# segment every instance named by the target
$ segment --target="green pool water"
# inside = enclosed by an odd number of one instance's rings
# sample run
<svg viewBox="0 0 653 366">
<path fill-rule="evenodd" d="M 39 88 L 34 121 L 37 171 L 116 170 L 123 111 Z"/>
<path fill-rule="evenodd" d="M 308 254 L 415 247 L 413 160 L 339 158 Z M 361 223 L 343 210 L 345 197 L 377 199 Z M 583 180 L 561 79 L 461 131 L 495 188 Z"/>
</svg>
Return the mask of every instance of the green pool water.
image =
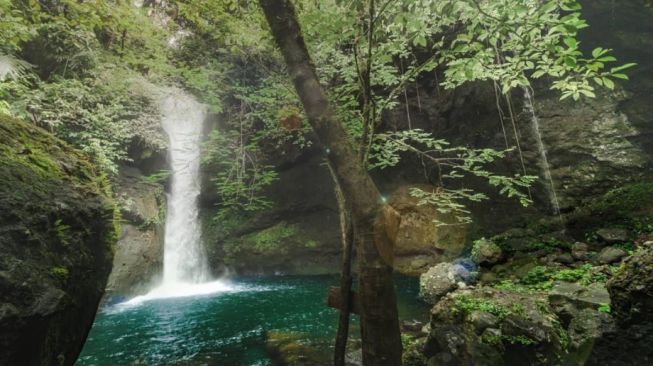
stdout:
<svg viewBox="0 0 653 366">
<path fill-rule="evenodd" d="M 209 295 L 152 300 L 133 307 L 122 307 L 118 305 L 105 305 L 99 312 L 76 366 L 163 365 L 210 365 L 231 366 L 272 365 L 265 349 L 267 331 L 301 332 L 306 341 L 320 348 L 328 358 L 336 328 L 338 312 L 325 306 L 327 289 L 338 284 L 338 278 L 334 276 L 293 277 L 280 277 L 233 278 L 229 282 L 234 290 Z M 416 279 L 401 277 L 396 279 L 400 318 L 407 320 L 424 320 L 427 313 L 426 307 L 417 301 L 418 284 Z M 351 329 L 355 336 L 358 331 L 358 325 L 355 318 Z"/>
</svg>

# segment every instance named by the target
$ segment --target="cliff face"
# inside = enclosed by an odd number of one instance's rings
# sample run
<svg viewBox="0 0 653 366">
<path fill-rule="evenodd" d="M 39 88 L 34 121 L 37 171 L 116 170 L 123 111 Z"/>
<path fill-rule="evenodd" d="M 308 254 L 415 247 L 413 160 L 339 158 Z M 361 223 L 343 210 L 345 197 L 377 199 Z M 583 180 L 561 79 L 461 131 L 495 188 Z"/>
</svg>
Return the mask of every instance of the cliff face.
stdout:
<svg viewBox="0 0 653 366">
<path fill-rule="evenodd" d="M 582 45 L 589 51 L 598 46 L 612 48 L 621 63 L 638 62 L 642 65 L 629 72 L 632 80 L 623 83 L 614 91 L 600 91 L 597 99 L 584 99 L 579 102 L 560 101 L 557 93 L 548 90 L 548 85 L 534 85 L 533 104 L 539 128 L 535 129 L 532 111 L 528 109 L 523 91 L 518 90 L 513 94 L 514 128 L 506 100 L 501 97 L 498 105 L 492 84 L 476 83 L 452 90 L 444 90 L 438 86 L 437 77 L 427 76 L 409 88 L 406 98 L 396 110 L 384 116 L 382 128 L 388 130 L 420 128 L 459 146 L 503 148 L 516 145 L 518 140 L 522 150 L 526 173 L 541 177 L 532 190 L 535 206 L 525 209 L 514 201 L 498 195 L 485 184 L 474 179 L 465 179 L 464 186 L 488 194 L 492 201 L 471 204 L 474 224 L 453 236 L 447 234 L 445 242 L 430 234 L 431 220 L 420 218 L 416 212 L 424 209 L 410 206 L 404 199 L 399 204 L 412 233 L 422 232 L 427 234 L 398 243 L 397 253 L 400 272 L 413 273 L 423 271 L 443 252 L 460 253 L 460 247 L 472 239 L 502 232 L 512 227 L 525 225 L 551 214 L 554 203 L 550 184 L 544 177 L 544 167 L 537 141 L 539 136 L 545 148 L 558 204 L 563 212 L 570 212 L 587 201 L 623 184 L 651 178 L 653 156 L 653 105 L 649 102 L 653 89 L 653 69 L 649 66 L 653 47 L 641 46 L 653 39 L 653 27 L 650 22 L 653 11 L 638 0 L 620 2 L 617 6 L 612 0 L 585 1 L 584 14 L 591 26 L 581 34 Z M 339 237 L 335 235 L 324 236 L 319 233 L 331 233 L 339 230 L 331 181 L 327 169 L 319 164 L 320 151 L 301 152 L 292 161 L 279 155 L 271 161 L 285 161 L 280 179 L 269 191 L 269 198 L 277 203 L 276 207 L 234 225 L 234 235 L 220 235 L 217 229 L 223 223 L 208 223 L 205 232 L 216 234 L 207 238 L 207 245 L 213 249 L 214 262 L 219 263 L 224 255 L 222 248 L 232 246 L 243 233 L 253 235 L 287 221 L 305 231 L 313 231 L 309 238 L 321 244 L 310 254 L 332 258 L 339 250 Z M 383 194 L 388 197 L 400 196 L 406 187 L 430 184 L 429 174 L 417 157 L 406 156 L 398 167 L 372 173 Z M 523 172 L 519 156 L 515 150 L 506 160 L 495 164 L 494 170 L 509 173 Z M 239 261 L 242 270 L 259 267 L 254 258 L 260 258 L 257 251 L 244 246 L 240 252 L 246 260 Z M 203 209 L 205 217 L 210 217 L 214 211 L 214 202 L 207 194 Z M 290 262 L 300 263 L 305 259 L 292 248 L 287 254 Z M 279 268 L 275 263 L 268 262 L 270 268 Z M 297 192 L 288 187 L 303 187 Z M 315 214 L 323 219 L 315 221 Z"/>
<path fill-rule="evenodd" d="M 117 238 L 117 215 L 105 178 L 97 174 L 95 169 L 82 154 L 44 131 L 26 123 L 6 117 L 0 117 L 0 365 L 73 365 L 91 326 L 110 271 L 114 245 Z"/>
</svg>

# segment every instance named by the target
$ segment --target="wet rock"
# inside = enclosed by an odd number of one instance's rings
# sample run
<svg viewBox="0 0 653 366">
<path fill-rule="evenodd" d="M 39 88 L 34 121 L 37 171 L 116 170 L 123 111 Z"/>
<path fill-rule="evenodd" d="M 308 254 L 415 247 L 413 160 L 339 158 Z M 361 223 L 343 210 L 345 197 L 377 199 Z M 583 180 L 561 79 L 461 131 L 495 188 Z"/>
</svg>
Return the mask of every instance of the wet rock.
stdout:
<svg viewBox="0 0 653 366">
<path fill-rule="evenodd" d="M 117 238 L 113 202 L 106 194 L 109 186 L 83 154 L 31 124 L 0 116 L 0 365 L 51 365 L 64 366 L 74 364 L 91 326 L 111 268 L 112 248 Z"/>
<path fill-rule="evenodd" d="M 337 203 L 333 194 L 333 179 L 323 163 L 322 149 L 309 149 L 299 151 L 291 143 L 264 155 L 272 160 L 263 164 L 276 165 L 280 179 L 265 189 L 265 197 L 275 204 L 268 208 L 255 213 L 230 216 L 218 222 L 214 219 L 220 202 L 212 180 L 219 171 L 218 167 L 202 166 L 203 191 L 200 200 L 200 218 L 209 266 L 215 271 L 225 267 L 239 274 L 272 274 L 280 272 L 290 274 L 315 274 L 338 273 L 341 266 L 341 239 Z"/>
<path fill-rule="evenodd" d="M 555 255 L 553 258 L 553 262 L 568 265 L 574 263 L 574 259 L 571 254 L 567 253 L 562 253 Z"/>
<path fill-rule="evenodd" d="M 565 358 L 566 364 L 577 365 L 584 365 L 592 352 L 595 352 L 594 347 L 597 341 L 601 339 L 604 335 L 612 329 L 612 321 L 610 315 L 587 308 L 577 312 L 568 327 L 567 331 L 569 339 L 569 353 Z"/>
<path fill-rule="evenodd" d="M 612 279 L 608 281 L 608 288 L 612 301 L 612 310 L 614 315 L 623 322 L 642 323 L 644 322 L 653 323 L 653 245 L 643 245 L 628 259 L 622 264 L 622 268 Z"/>
<path fill-rule="evenodd" d="M 596 283 L 586 286 L 577 283 L 569 282 L 559 281 L 554 283 L 552 288 L 548 293 L 548 297 L 551 304 L 555 306 L 559 306 L 567 302 L 577 308 L 591 308 L 596 309 L 605 304 L 610 304 L 610 296 L 604 284 Z"/>
<path fill-rule="evenodd" d="M 608 244 L 622 243 L 628 241 L 630 236 L 628 231 L 624 229 L 618 228 L 603 228 L 596 231 L 597 236 L 603 241 Z"/>
<path fill-rule="evenodd" d="M 575 242 L 571 247 L 571 254 L 573 258 L 577 260 L 582 261 L 589 259 L 589 248 L 587 244 L 585 243 L 579 242 Z"/>
<path fill-rule="evenodd" d="M 473 325 L 475 330 L 477 334 L 481 334 L 487 329 L 496 326 L 499 322 L 499 318 L 493 314 L 483 311 L 473 311 L 469 316 L 469 322 Z"/>
<path fill-rule="evenodd" d="M 472 260 L 476 263 L 480 265 L 492 265 L 497 263 L 501 261 L 503 257 L 503 252 L 501 248 L 496 244 L 492 241 L 483 238 L 474 242 L 471 255 Z"/>
<path fill-rule="evenodd" d="M 458 288 L 458 284 L 459 280 L 456 276 L 456 274 L 453 263 L 441 263 L 432 267 L 425 273 L 420 276 L 420 288 L 419 295 L 421 299 L 431 304 L 436 304 L 442 297 Z"/>
<path fill-rule="evenodd" d="M 363 362 L 362 349 L 357 349 L 359 350 L 352 351 L 346 354 L 345 359 L 345 366 L 363 366 Z"/>
<path fill-rule="evenodd" d="M 531 269 L 539 265 L 538 258 L 531 256 L 524 256 L 519 258 L 514 257 L 505 263 L 493 266 L 492 271 L 497 277 L 502 279 L 519 280 L 527 276 Z"/>
<path fill-rule="evenodd" d="M 130 167 L 121 167 L 115 186 L 122 215 L 124 222 L 121 226 L 121 232 L 113 262 L 113 268 L 106 289 L 107 293 L 129 296 L 145 293 L 156 283 L 162 270 L 165 214 L 165 200 L 162 187 L 158 184 L 146 182 L 140 171 Z"/>
<path fill-rule="evenodd" d="M 329 354 L 317 347 L 308 343 L 307 339 L 309 339 L 308 335 L 300 332 L 290 332 L 268 331 L 266 335 L 266 350 L 275 365 L 284 366 L 325 366 L 329 365 Z"/>
<path fill-rule="evenodd" d="M 396 271 L 410 275 L 418 275 L 427 271 L 429 266 L 446 261 L 450 261 L 460 256 L 465 245 L 468 229 L 466 225 L 437 225 L 434 220 L 447 223 L 454 219 L 450 215 L 442 214 L 432 205 L 419 205 L 419 200 L 410 194 L 411 189 L 418 188 L 430 190 L 432 186 L 406 185 L 395 189 L 389 198 L 389 204 L 401 215 L 401 220 L 395 243 L 395 260 L 394 267 Z"/>
<path fill-rule="evenodd" d="M 629 254 L 624 250 L 619 248 L 613 247 L 606 247 L 599 252 L 597 259 L 598 262 L 602 264 L 610 264 L 619 262 Z"/>
</svg>

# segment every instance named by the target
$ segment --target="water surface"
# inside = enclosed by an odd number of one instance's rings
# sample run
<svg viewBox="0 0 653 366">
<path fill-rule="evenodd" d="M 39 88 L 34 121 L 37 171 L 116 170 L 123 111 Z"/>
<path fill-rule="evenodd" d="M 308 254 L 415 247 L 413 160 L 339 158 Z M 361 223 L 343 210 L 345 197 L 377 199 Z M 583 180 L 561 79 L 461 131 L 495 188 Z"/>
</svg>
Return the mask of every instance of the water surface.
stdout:
<svg viewBox="0 0 653 366">
<path fill-rule="evenodd" d="M 76 366 L 161 365 L 209 365 L 231 366 L 272 365 L 265 351 L 266 331 L 301 332 L 306 341 L 320 348 L 328 359 L 335 334 L 338 311 L 325 307 L 327 288 L 338 284 L 337 276 L 320 276 L 308 277 L 290 276 L 281 277 L 236 278 L 230 281 L 227 291 L 201 296 L 149 300 L 135 306 L 107 305 L 100 310 L 79 360 Z M 399 302 L 400 318 L 405 319 L 425 319 L 426 307 L 417 301 L 418 284 L 416 279 L 401 277 L 396 279 Z M 352 326 L 352 333 L 358 333 L 358 325 L 356 321 Z"/>
</svg>

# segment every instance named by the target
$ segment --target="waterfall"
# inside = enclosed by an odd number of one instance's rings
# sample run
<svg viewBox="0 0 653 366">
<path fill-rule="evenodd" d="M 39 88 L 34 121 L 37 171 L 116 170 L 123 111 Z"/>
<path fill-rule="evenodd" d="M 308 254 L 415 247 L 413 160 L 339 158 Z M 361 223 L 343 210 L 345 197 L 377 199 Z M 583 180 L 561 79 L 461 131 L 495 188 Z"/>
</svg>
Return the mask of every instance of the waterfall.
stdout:
<svg viewBox="0 0 653 366">
<path fill-rule="evenodd" d="M 547 151 L 541 136 L 539 119 L 535 110 L 533 97 L 528 87 L 523 87 L 524 99 L 524 104 L 526 111 L 531 115 L 531 126 L 540 158 L 540 164 L 543 175 L 546 181 L 546 187 L 547 193 L 553 214 L 556 215 L 560 215 L 560 207 L 554 183 L 551 173 L 547 155 Z"/>
<path fill-rule="evenodd" d="M 167 213 L 165 227 L 163 278 L 160 285 L 144 295 L 136 297 L 119 305 L 120 309 L 137 305 L 150 300 L 177 297 L 205 295 L 220 292 L 231 291 L 235 289 L 223 280 L 216 280 L 211 282 L 205 253 L 201 241 L 201 227 L 199 223 L 198 202 L 200 191 L 200 149 L 203 124 L 206 117 L 206 107 L 190 96 L 177 89 L 168 89 L 162 96 L 160 106 L 162 117 L 161 123 L 169 139 L 169 152 L 172 175 L 170 191 L 167 198 Z"/>
<path fill-rule="evenodd" d="M 178 91 L 173 91 L 165 97 L 161 103 L 162 125 L 169 138 L 169 154 L 172 173 L 172 180 L 167 202 L 167 212 L 165 228 L 163 284 L 183 282 L 190 283 L 199 283 L 208 280 L 206 260 L 201 243 L 201 230 L 198 217 L 198 199 L 200 192 L 199 174 L 200 160 L 200 147 L 202 128 L 206 115 L 206 108 L 192 98 Z"/>
</svg>

